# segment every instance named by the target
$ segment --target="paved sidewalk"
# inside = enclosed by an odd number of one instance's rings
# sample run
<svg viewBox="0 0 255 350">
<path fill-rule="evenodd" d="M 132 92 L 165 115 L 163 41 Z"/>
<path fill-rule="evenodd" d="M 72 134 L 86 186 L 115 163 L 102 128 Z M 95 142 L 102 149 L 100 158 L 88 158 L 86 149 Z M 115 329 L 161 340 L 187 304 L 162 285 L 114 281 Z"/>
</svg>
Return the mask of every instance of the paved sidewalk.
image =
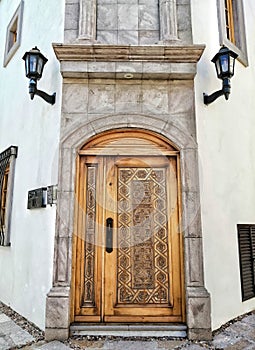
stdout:
<svg viewBox="0 0 255 350">
<path fill-rule="evenodd" d="M 193 350 L 210 349 L 243 350 L 241 349 L 251 350 L 255 350 L 255 312 L 245 316 L 227 324 L 215 333 L 212 342 L 192 342 L 185 340 L 162 338 L 147 338 L 149 339 L 140 338 L 92 337 L 73 337 L 64 342 L 54 341 L 46 343 L 44 339 L 41 331 L 7 307 L 0 303 L 0 350 L 14 350 L 18 349 L 29 350 L 68 350 L 72 349 L 115 350 L 163 350 L 174 349 L 178 350 L 185 349 Z"/>
</svg>

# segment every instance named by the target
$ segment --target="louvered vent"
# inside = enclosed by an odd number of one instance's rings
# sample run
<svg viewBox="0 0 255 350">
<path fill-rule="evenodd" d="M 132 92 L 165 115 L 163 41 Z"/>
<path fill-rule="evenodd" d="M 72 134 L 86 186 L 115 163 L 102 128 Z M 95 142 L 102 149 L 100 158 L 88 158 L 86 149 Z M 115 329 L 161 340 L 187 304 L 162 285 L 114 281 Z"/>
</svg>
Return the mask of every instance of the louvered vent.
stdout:
<svg viewBox="0 0 255 350">
<path fill-rule="evenodd" d="M 237 225 L 238 231 L 239 253 L 240 259 L 240 267 L 242 290 L 242 300 L 244 301 L 249 299 L 255 297 L 255 225 L 240 224 Z"/>
</svg>

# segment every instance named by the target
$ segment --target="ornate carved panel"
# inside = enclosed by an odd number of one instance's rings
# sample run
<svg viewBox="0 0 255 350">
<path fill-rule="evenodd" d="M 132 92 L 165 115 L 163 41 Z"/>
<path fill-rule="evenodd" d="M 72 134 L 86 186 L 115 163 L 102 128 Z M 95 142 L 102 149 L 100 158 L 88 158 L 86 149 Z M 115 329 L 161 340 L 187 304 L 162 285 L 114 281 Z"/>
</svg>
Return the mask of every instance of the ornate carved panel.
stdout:
<svg viewBox="0 0 255 350">
<path fill-rule="evenodd" d="M 95 292 L 94 288 L 95 284 L 94 278 L 95 266 L 95 246 L 96 206 L 96 173 L 97 169 L 96 166 L 87 166 L 86 200 L 86 219 L 85 230 L 84 253 L 85 251 L 84 264 L 85 267 L 84 272 L 84 292 L 82 300 L 85 306 L 93 306 L 95 303 Z"/>
<path fill-rule="evenodd" d="M 134 304 L 170 304 L 169 289 L 168 236 L 166 178 L 166 168 L 119 168 L 118 173 L 118 239 L 117 268 L 117 303 Z"/>
</svg>

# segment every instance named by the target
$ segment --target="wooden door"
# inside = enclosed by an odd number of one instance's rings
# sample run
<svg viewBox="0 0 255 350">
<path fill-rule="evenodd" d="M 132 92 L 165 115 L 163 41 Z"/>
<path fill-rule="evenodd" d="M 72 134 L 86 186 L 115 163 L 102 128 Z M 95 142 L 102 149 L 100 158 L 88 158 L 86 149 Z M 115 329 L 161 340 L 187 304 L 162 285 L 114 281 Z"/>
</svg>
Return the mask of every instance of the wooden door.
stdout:
<svg viewBox="0 0 255 350">
<path fill-rule="evenodd" d="M 179 231 L 179 211 L 177 161 L 177 156 L 129 156 L 99 155 L 95 156 L 85 155 L 80 157 L 79 174 L 77 184 L 77 231 L 75 236 L 74 249 L 74 321 L 91 322 L 184 322 L 182 288 L 181 237 Z"/>
</svg>

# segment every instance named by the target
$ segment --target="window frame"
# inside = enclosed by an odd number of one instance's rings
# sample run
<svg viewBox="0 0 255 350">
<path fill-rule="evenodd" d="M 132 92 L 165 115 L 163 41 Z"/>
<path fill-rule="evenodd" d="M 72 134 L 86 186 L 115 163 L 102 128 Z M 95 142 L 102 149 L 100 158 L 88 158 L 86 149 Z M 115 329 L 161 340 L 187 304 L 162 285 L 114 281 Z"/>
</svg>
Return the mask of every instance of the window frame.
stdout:
<svg viewBox="0 0 255 350">
<path fill-rule="evenodd" d="M 0 153 L 0 246 L 10 246 L 10 238 L 11 220 L 12 204 L 14 181 L 15 165 L 15 161 L 17 157 L 18 147 L 14 146 L 10 146 L 10 147 Z M 3 192 L 5 192 L 5 197 L 3 201 Z M 4 178 L 6 182 L 6 176 L 7 178 L 7 183 L 4 184 Z M 2 222 L 2 218 L 4 218 L 4 222 Z"/>
<path fill-rule="evenodd" d="M 225 5 L 225 11 L 226 29 L 226 35 L 229 40 L 234 44 L 235 44 L 235 27 L 234 20 L 233 5 L 232 0 L 224 0 L 227 1 L 227 8 Z M 226 20 L 226 17 L 228 17 L 228 20 Z M 228 32 L 229 30 L 229 34 Z"/>
<path fill-rule="evenodd" d="M 217 5 L 218 3 L 218 9 L 219 31 L 219 37 L 220 45 L 225 45 L 231 50 L 238 54 L 238 59 L 244 66 L 248 66 L 248 60 L 247 49 L 245 28 L 244 13 L 243 0 L 230 0 L 236 3 L 232 3 L 232 7 L 237 9 L 233 14 L 233 24 L 235 40 L 235 43 L 234 43 L 228 39 L 227 34 L 226 28 L 227 26 L 225 14 L 225 0 L 218 0 Z"/>
<path fill-rule="evenodd" d="M 6 209 L 7 200 L 8 186 L 9 173 L 10 169 L 10 164 L 8 163 L 5 170 L 3 174 L 3 181 L 2 185 L 0 199 L 1 197 L 0 209 L 0 213 L 1 217 L 0 219 L 1 225 L 3 224 L 4 229 L 5 227 Z M 1 229 L 2 231 L 2 226 Z"/>
<path fill-rule="evenodd" d="M 238 241 L 239 257 L 240 275 L 241 283 L 242 301 L 251 300 L 249 299 L 255 298 L 255 224 L 237 224 Z M 251 285 L 253 290 L 251 292 Z"/>
<path fill-rule="evenodd" d="M 24 4 L 23 0 L 22 0 L 19 5 L 9 23 L 7 27 L 6 34 L 5 50 L 3 66 L 6 67 L 9 62 L 16 52 L 20 46 L 21 42 L 22 28 L 23 10 Z M 10 47 L 10 42 L 12 41 L 13 31 L 14 25 L 16 28 L 16 39 Z"/>
</svg>

